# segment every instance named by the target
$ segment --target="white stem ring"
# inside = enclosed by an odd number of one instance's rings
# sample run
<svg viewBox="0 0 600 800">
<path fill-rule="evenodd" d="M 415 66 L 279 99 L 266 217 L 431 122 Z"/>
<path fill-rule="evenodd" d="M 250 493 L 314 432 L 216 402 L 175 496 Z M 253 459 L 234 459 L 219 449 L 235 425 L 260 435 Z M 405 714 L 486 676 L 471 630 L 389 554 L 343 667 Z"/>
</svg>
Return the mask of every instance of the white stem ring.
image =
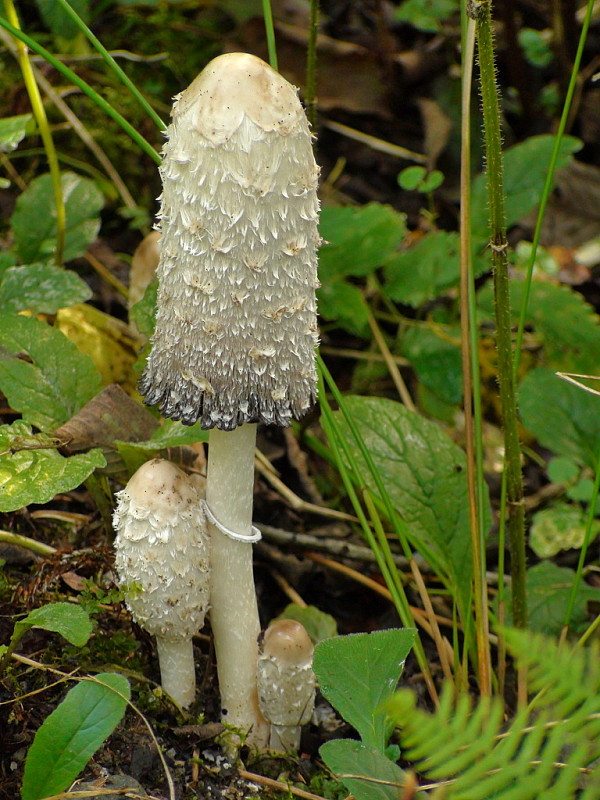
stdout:
<svg viewBox="0 0 600 800">
<path fill-rule="evenodd" d="M 260 530 L 255 526 L 251 526 L 251 531 L 250 535 L 239 533 L 225 526 L 217 520 L 205 500 L 202 500 L 202 506 L 207 518 L 211 524 L 224 534 L 234 540 L 249 543 L 254 543 L 260 541 L 262 537 Z"/>
</svg>

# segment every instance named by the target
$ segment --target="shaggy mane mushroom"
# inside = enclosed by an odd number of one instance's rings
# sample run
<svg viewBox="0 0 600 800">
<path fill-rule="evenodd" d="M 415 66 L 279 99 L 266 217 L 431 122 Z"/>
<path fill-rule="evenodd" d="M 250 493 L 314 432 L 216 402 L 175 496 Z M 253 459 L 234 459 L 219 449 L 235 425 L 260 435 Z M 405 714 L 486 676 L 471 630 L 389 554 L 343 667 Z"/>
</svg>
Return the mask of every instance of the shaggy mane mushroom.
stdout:
<svg viewBox="0 0 600 800">
<path fill-rule="evenodd" d="M 176 100 L 164 150 L 160 220 L 161 241 L 156 329 L 140 388 L 148 404 L 157 405 L 165 416 L 210 429 L 206 505 L 212 542 L 210 619 L 215 641 L 223 720 L 249 735 L 248 742 L 264 747 L 269 729 L 260 712 L 256 688 L 257 638 L 260 630 L 252 570 L 252 543 L 257 537 L 252 525 L 253 465 L 257 422 L 285 426 L 308 411 L 316 396 L 315 348 L 318 340 L 315 293 L 318 238 L 317 171 L 308 123 L 294 87 L 261 60 L 245 53 L 232 53 L 215 58 Z"/>
</svg>

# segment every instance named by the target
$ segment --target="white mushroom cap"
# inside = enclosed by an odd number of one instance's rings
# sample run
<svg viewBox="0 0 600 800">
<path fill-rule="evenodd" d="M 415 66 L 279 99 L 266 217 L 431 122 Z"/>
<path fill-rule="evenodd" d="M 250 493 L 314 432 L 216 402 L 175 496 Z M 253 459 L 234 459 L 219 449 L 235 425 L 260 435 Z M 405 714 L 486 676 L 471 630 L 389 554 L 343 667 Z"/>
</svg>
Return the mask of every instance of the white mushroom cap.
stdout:
<svg viewBox="0 0 600 800">
<path fill-rule="evenodd" d="M 314 706 L 316 680 L 312 669 L 313 645 L 303 625 L 295 620 L 283 619 L 272 623 L 265 633 L 262 644 L 262 650 L 258 661 L 257 678 L 260 708 L 266 719 L 276 726 L 294 727 L 304 725 L 310 720 Z"/>
<path fill-rule="evenodd" d="M 135 620 L 152 635 L 169 639 L 191 638 L 202 628 L 209 601 L 209 552 L 206 526 L 197 485 L 183 472 L 168 460 L 154 459 L 144 464 L 131 478 L 126 488 L 117 494 L 118 501 L 113 520 L 117 535 L 115 541 L 115 564 L 120 586 L 126 591 L 126 604 Z"/>
<path fill-rule="evenodd" d="M 203 427 L 230 430 L 243 423 L 259 421 L 284 425 L 308 411 L 316 394 L 315 348 L 318 342 L 315 291 L 317 286 L 316 253 L 320 239 L 317 230 L 319 205 L 317 197 L 318 170 L 313 155 L 309 127 L 295 88 L 256 56 L 234 52 L 215 58 L 176 100 L 161 169 L 163 184 L 160 213 L 161 249 L 156 325 L 152 350 L 139 387 L 148 404 L 158 405 L 164 415 L 191 425 L 200 418 Z"/>
</svg>

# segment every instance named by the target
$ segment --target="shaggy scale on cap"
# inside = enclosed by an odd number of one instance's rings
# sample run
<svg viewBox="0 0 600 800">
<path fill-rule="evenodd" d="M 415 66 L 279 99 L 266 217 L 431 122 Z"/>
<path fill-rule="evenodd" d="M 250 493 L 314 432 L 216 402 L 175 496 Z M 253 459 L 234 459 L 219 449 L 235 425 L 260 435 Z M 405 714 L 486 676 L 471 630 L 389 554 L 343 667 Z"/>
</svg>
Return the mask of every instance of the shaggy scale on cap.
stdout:
<svg viewBox="0 0 600 800">
<path fill-rule="evenodd" d="M 311 408 L 316 392 L 315 348 L 318 342 L 316 308 L 318 228 L 318 168 L 313 157 L 309 127 L 295 88 L 261 60 L 249 54 L 235 53 L 216 57 L 175 101 L 161 168 L 163 187 L 160 212 L 161 250 L 156 326 L 151 353 L 139 387 L 148 404 L 158 406 L 164 415 L 190 425 L 200 418 L 202 427 L 230 430 L 243 423 L 257 421 L 285 426 Z"/>
<path fill-rule="evenodd" d="M 117 493 L 118 501 L 113 520 L 115 531 L 115 565 L 121 587 L 126 592 L 126 604 L 138 624 L 154 636 L 169 639 L 190 639 L 202 628 L 209 601 L 209 564 L 208 537 L 198 488 L 184 472 L 166 460 L 154 459 L 141 466 L 123 490 Z"/>
</svg>

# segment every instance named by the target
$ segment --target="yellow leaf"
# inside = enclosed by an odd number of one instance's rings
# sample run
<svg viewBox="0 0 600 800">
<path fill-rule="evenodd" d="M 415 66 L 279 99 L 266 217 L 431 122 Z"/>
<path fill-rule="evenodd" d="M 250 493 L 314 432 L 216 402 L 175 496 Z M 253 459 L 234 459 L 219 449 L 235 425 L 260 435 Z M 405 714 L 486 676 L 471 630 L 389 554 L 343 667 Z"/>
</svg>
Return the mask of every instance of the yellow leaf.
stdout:
<svg viewBox="0 0 600 800">
<path fill-rule="evenodd" d="M 105 386 L 117 382 L 129 393 L 134 393 L 138 378 L 133 366 L 143 342 L 125 323 L 86 304 L 78 304 L 59 311 L 56 318 L 56 325 L 78 348 L 82 352 L 90 356 L 101 375 Z"/>
</svg>

